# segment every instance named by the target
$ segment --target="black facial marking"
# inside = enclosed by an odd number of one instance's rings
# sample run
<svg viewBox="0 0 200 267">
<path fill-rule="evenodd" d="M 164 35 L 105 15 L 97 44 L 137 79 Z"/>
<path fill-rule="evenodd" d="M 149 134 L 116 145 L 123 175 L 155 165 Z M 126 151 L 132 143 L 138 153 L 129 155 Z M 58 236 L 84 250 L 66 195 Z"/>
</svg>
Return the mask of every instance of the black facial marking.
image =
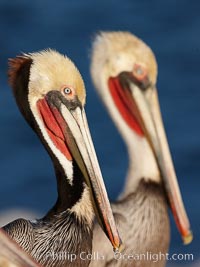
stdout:
<svg viewBox="0 0 200 267">
<path fill-rule="evenodd" d="M 72 100 L 69 100 L 64 97 L 61 92 L 54 90 L 52 90 L 46 95 L 46 99 L 47 101 L 50 105 L 54 105 L 56 108 L 60 110 L 61 103 L 62 104 L 64 104 L 69 110 L 73 110 L 77 108 L 78 106 L 81 110 L 82 109 L 82 105 L 77 96 Z"/>
<path fill-rule="evenodd" d="M 142 91 L 146 91 L 151 85 L 151 83 L 148 77 L 147 76 L 145 80 L 140 81 L 135 77 L 134 76 L 131 72 L 129 72 L 123 71 L 125 72 L 121 72 L 118 76 L 118 77 L 123 88 L 129 88 L 129 83 L 131 82 L 138 86 Z"/>
</svg>

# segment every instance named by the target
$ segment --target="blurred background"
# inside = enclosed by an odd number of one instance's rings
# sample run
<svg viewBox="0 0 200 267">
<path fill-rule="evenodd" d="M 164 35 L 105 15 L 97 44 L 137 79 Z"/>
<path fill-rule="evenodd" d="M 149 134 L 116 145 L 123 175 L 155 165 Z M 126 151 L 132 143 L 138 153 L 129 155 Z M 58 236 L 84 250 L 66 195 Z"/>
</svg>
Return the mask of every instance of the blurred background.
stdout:
<svg viewBox="0 0 200 267">
<path fill-rule="evenodd" d="M 91 43 L 95 34 L 101 30 L 123 30 L 130 31 L 145 41 L 155 52 L 159 67 L 158 86 L 161 108 L 179 182 L 194 234 L 194 240 L 190 246 L 183 246 L 173 220 L 171 221 L 172 235 L 171 240 L 170 253 L 193 253 L 195 262 L 168 262 L 168 266 L 199 266 L 198 259 L 200 259 L 200 199 L 199 195 L 200 181 L 199 173 L 200 159 L 200 124 L 199 120 L 200 106 L 199 72 L 200 68 L 200 2 L 183 0 L 179 1 L 167 0 L 169 1 L 109 0 L 94 1 L 90 0 L 62 0 L 58 1 L 48 0 L 36 0 L 32 1 L 18 0 L 12 1 L 0 0 L 0 104 L 1 108 L 0 117 L 0 225 L 19 217 L 31 218 L 44 215 L 56 200 L 56 183 L 50 159 L 37 137 L 24 120 L 18 110 L 7 82 L 7 59 L 23 52 L 31 52 L 50 47 L 68 55 L 76 64 L 83 76 L 87 90 L 87 105 L 86 109 L 94 142 L 110 198 L 115 200 L 123 186 L 124 178 L 126 174 L 128 160 L 125 145 L 95 92 L 91 80 L 89 71 Z"/>
</svg>

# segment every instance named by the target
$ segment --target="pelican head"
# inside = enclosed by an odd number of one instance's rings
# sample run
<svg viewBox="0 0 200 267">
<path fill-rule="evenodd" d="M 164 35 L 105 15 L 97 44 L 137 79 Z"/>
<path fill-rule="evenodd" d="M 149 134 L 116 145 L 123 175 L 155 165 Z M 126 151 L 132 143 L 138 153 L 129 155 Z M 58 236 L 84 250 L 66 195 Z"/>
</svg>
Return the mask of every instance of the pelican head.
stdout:
<svg viewBox="0 0 200 267">
<path fill-rule="evenodd" d="M 77 216 L 81 215 L 87 218 L 87 210 L 90 203 L 82 203 L 84 199 L 83 195 L 88 193 L 100 224 L 110 240 L 114 248 L 120 247 L 120 241 L 105 188 L 102 176 L 91 137 L 84 108 L 86 96 L 84 83 L 79 72 L 73 63 L 68 57 L 64 56 L 53 50 L 47 50 L 36 53 L 22 55 L 10 60 L 10 68 L 9 73 L 10 83 L 19 108 L 27 121 L 39 136 L 49 153 L 54 162 L 54 165 L 60 165 L 66 179 L 64 185 L 68 186 L 67 191 L 62 184 L 60 189 L 60 193 L 67 192 L 66 203 L 68 209 L 77 213 Z M 82 187 L 88 190 L 79 192 Z"/>
<path fill-rule="evenodd" d="M 159 177 L 159 182 L 163 182 L 174 218 L 180 233 L 185 244 L 190 243 L 192 239 L 192 235 L 189 222 L 181 196 L 165 132 L 161 115 L 156 87 L 157 75 L 157 65 L 155 57 L 152 51 L 144 42 L 128 32 L 102 32 L 95 39 L 92 52 L 92 57 L 91 72 L 94 84 L 121 132 L 129 145 L 131 146 L 131 142 L 136 145 L 135 141 L 142 143 L 144 139 L 148 146 L 146 151 L 153 159 L 147 158 L 152 165 L 144 163 L 148 166 L 147 173 L 153 167 L 154 161 Z M 138 162 L 138 169 L 142 165 L 145 151 L 135 151 L 135 156 L 141 158 Z M 132 147 L 134 151 L 134 144 Z"/>
</svg>

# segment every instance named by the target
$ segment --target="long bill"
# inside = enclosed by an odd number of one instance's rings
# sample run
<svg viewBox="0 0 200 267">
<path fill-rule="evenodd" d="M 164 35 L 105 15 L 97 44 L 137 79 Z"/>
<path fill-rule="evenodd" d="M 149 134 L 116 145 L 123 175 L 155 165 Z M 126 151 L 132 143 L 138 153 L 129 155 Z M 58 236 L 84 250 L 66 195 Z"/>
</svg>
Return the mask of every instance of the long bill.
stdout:
<svg viewBox="0 0 200 267">
<path fill-rule="evenodd" d="M 126 123 L 141 137 L 146 137 L 153 152 L 158 165 L 168 198 L 171 209 L 178 229 L 182 237 L 184 244 L 187 244 L 191 242 L 193 237 L 190 228 L 190 224 L 184 206 L 179 187 L 173 164 L 165 132 L 161 114 L 159 104 L 156 87 L 152 86 L 145 90 L 136 85 L 129 72 L 123 72 L 116 77 L 112 77 L 109 79 L 108 84 L 111 94 Z"/>
<path fill-rule="evenodd" d="M 118 233 L 111 208 L 105 187 L 95 151 L 89 129 L 84 109 L 80 105 L 74 106 L 71 108 L 65 103 L 63 103 L 55 94 L 55 101 L 50 102 L 48 98 L 41 99 L 38 105 L 41 113 L 46 113 L 50 119 L 50 123 L 46 118 L 45 124 L 50 130 L 51 139 L 53 139 L 58 149 L 65 155 L 68 160 L 75 160 L 83 175 L 85 181 L 90 190 L 90 194 L 95 213 L 102 228 L 109 239 L 114 249 L 115 250 L 119 250 L 121 245 L 121 240 Z"/>
<path fill-rule="evenodd" d="M 156 133 L 157 133 L 158 145 L 157 152 L 155 149 L 155 152 L 162 176 L 163 177 L 167 193 L 168 193 L 169 202 L 178 228 L 181 234 L 184 244 L 188 244 L 192 241 L 193 237 L 192 233 L 190 229 L 190 223 L 185 209 L 177 179 L 174 167 L 172 160 L 170 151 L 166 135 L 160 110 L 158 98 L 157 94 L 157 90 L 154 88 L 152 96 L 151 112 L 152 118 L 154 122 Z"/>
</svg>

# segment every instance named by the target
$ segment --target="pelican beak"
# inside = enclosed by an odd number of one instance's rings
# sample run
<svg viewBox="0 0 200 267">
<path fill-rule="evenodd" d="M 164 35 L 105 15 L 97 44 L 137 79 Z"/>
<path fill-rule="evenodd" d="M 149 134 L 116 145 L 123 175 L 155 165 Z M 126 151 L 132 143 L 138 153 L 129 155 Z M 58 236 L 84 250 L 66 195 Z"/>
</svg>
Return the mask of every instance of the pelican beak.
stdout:
<svg viewBox="0 0 200 267">
<path fill-rule="evenodd" d="M 117 250 L 120 248 L 121 242 L 115 223 L 113 215 L 105 187 L 95 151 L 87 122 L 85 111 L 78 99 L 74 102 L 67 101 L 59 92 L 52 91 L 47 94 L 45 98 L 41 99 L 37 102 L 37 106 L 48 132 L 50 137 L 54 144 L 68 160 L 75 161 L 81 171 L 85 181 L 90 191 L 91 200 L 93 204 L 94 211 L 103 230 L 109 239 L 114 249 Z"/>
<path fill-rule="evenodd" d="M 132 77 L 131 72 L 123 72 L 116 77 L 109 79 L 109 88 L 115 102 L 121 112 L 121 114 L 129 126 L 131 128 L 141 137 L 146 137 L 153 152 L 158 165 L 168 199 L 176 224 L 179 231 L 182 237 L 184 244 L 189 244 L 193 238 L 190 228 L 190 224 L 185 210 L 180 191 L 172 160 L 165 132 L 160 110 L 158 97 L 156 88 L 150 84 L 144 88 L 138 85 Z"/>
</svg>

